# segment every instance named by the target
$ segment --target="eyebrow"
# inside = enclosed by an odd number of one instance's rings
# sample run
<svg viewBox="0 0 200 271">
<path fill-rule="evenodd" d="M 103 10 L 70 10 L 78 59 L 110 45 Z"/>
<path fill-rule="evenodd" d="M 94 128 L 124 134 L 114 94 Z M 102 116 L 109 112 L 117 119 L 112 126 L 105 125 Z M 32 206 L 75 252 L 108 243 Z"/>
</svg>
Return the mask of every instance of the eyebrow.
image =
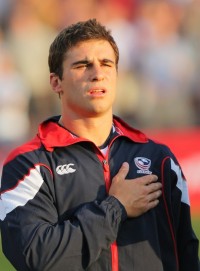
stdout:
<svg viewBox="0 0 200 271">
<path fill-rule="evenodd" d="M 85 65 L 90 64 L 93 62 L 90 60 L 78 60 L 80 61 L 73 62 L 71 65 L 72 67 L 80 64 L 87 64 Z M 115 64 L 115 62 L 109 59 L 105 59 L 107 58 L 100 60 L 101 63 L 108 63 Z"/>
</svg>

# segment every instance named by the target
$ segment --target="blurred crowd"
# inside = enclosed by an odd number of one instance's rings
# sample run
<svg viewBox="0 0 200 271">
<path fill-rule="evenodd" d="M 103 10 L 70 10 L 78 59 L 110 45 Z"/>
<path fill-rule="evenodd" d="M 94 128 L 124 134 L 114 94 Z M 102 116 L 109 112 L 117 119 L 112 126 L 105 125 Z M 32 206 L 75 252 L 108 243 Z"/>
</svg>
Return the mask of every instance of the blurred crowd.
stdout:
<svg viewBox="0 0 200 271">
<path fill-rule="evenodd" d="M 51 90 L 49 82 L 49 74 L 47 62 L 49 46 L 58 32 L 66 26 L 77 21 L 82 21 L 91 18 L 96 18 L 110 29 L 120 49 L 120 56 L 118 94 L 114 110 L 115 114 L 120 116 L 138 129 L 152 129 L 200 126 L 200 78 L 199 74 L 200 66 L 200 0 L 50 0 L 46 1 L 36 0 L 0 0 L 0 161 L 2 155 L 2 151 L 22 142 L 36 133 L 37 125 L 43 120 L 54 114 L 59 114 L 59 99 Z"/>
</svg>

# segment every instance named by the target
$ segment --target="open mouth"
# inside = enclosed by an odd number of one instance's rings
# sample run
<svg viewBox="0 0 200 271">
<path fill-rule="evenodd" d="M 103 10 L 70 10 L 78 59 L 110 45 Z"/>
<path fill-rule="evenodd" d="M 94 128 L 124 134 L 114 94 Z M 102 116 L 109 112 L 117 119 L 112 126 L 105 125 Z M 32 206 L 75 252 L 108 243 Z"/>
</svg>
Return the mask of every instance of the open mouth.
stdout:
<svg viewBox="0 0 200 271">
<path fill-rule="evenodd" d="M 101 94 L 103 94 L 107 92 L 103 89 L 93 89 L 88 92 L 92 95 Z"/>
</svg>

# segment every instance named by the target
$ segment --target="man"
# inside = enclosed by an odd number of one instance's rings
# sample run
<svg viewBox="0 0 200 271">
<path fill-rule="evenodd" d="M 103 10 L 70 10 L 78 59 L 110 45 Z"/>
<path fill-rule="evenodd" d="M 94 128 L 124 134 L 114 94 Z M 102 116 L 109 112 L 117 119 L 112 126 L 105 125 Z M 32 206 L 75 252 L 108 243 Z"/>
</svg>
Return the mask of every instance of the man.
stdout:
<svg viewBox="0 0 200 271">
<path fill-rule="evenodd" d="M 2 176 L 1 199 L 1 222 L 3 252 L 17 270 L 63 271 L 61 270 L 136 271 L 199 271 L 198 250 L 198 243 L 191 226 L 190 209 L 186 182 L 176 159 L 167 147 L 151 141 L 141 132 L 130 127 L 119 118 L 113 115 L 112 108 L 115 97 L 118 61 L 119 57 L 118 48 L 109 32 L 94 19 L 75 24 L 63 30 L 55 39 L 50 48 L 49 56 L 50 82 L 53 90 L 59 95 L 61 103 L 61 116 L 51 118 L 41 124 L 37 135 L 34 139 L 12 152 L 5 162 Z"/>
</svg>

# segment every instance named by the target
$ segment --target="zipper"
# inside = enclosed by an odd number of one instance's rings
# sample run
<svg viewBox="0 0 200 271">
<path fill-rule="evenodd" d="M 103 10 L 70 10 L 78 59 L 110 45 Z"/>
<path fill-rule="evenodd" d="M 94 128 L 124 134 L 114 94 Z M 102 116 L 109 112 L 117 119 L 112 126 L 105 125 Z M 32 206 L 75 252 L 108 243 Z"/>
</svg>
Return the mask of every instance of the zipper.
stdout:
<svg viewBox="0 0 200 271">
<path fill-rule="evenodd" d="M 108 151 L 106 157 L 102 155 L 102 153 L 97 152 L 97 155 L 102 164 L 104 172 L 104 177 L 106 189 L 107 195 L 111 184 L 110 175 L 110 169 L 108 161 Z M 118 249 L 116 241 L 112 243 L 110 247 L 111 253 L 111 270 L 114 271 L 119 271 L 119 266 L 118 262 L 119 260 L 118 253 Z M 103 159 L 101 158 L 103 157 Z"/>
<path fill-rule="evenodd" d="M 107 194 L 108 192 L 111 184 L 110 177 L 110 170 L 108 162 L 105 158 L 102 162 L 103 166 L 104 173 L 104 177 L 106 189 Z"/>
</svg>

